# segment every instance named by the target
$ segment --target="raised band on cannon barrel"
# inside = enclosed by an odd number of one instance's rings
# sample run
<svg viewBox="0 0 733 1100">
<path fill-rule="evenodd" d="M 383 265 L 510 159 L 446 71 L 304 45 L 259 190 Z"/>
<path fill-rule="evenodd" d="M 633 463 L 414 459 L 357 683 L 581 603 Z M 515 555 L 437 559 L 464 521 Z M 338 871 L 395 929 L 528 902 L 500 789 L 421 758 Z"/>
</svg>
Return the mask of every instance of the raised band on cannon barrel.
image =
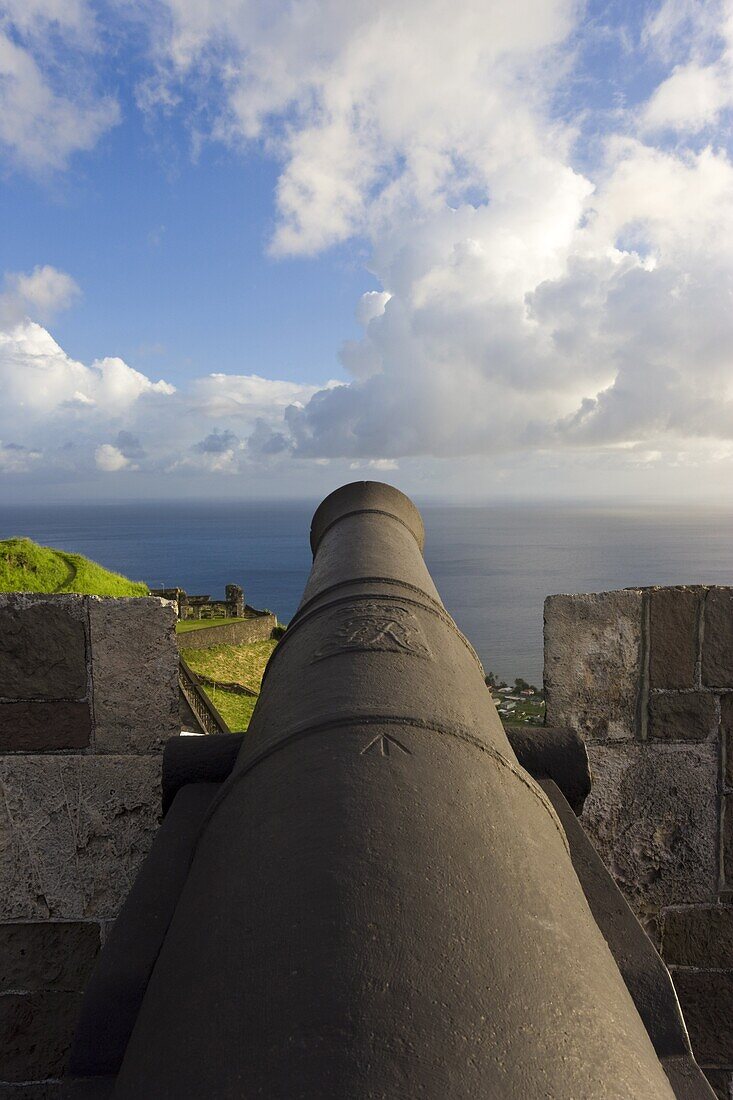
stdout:
<svg viewBox="0 0 733 1100">
<path fill-rule="evenodd" d="M 120 1100 L 155 1098 L 406 1100 L 652 1100 L 713 1097 L 692 1056 L 666 970 L 590 849 L 561 792 L 582 802 L 585 752 L 570 733 L 524 732 L 512 748 L 493 704 L 477 656 L 442 605 L 422 557 L 423 524 L 412 502 L 388 485 L 367 482 L 344 486 L 320 504 L 312 524 L 313 567 L 299 608 L 271 659 L 247 735 L 173 743 L 166 762 L 167 816 L 90 984 L 72 1058 L 72 1073 Z M 581 778 L 573 777 L 572 752 L 580 757 Z"/>
</svg>

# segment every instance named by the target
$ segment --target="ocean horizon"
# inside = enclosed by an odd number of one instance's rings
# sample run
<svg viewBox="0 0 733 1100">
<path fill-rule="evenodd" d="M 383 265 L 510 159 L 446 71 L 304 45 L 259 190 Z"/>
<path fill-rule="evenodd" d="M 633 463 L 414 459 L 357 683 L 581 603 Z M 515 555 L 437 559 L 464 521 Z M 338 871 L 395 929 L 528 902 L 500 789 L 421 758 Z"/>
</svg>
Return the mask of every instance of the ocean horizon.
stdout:
<svg viewBox="0 0 733 1100">
<path fill-rule="evenodd" d="M 588 592 L 657 584 L 733 584 L 733 507 L 556 503 L 439 504 L 431 502 L 420 505 L 426 528 L 425 559 L 445 605 L 478 652 L 485 668 L 510 681 L 519 675 L 538 685 L 542 679 L 542 621 L 544 596 L 560 592 Z M 273 610 L 286 623 L 298 604 L 310 568 L 309 527 L 316 502 L 250 502 L 218 500 L 68 504 L 0 504 L 0 539 L 23 534 L 42 544 L 84 554 L 106 567 L 154 587 L 182 587 L 190 593 L 222 596 L 227 583 L 242 584 L 248 603 Z"/>
</svg>

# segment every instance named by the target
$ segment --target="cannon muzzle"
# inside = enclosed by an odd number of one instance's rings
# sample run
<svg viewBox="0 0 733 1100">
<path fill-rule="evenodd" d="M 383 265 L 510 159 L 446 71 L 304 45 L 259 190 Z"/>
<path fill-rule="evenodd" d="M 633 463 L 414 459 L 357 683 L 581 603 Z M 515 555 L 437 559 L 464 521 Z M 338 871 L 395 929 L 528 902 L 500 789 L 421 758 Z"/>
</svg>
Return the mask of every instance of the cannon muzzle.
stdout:
<svg viewBox="0 0 733 1100">
<path fill-rule="evenodd" d="M 139 1007 L 113 1092 L 118 1099 L 338 1100 L 670 1100 L 675 1094 L 574 870 L 565 829 L 543 787 L 519 764 L 487 690 L 479 660 L 441 603 L 422 557 L 423 524 L 409 499 L 387 485 L 365 482 L 342 487 L 319 506 L 312 523 L 313 566 L 301 604 L 269 664 L 252 720 L 230 773 L 206 806 Z"/>
</svg>

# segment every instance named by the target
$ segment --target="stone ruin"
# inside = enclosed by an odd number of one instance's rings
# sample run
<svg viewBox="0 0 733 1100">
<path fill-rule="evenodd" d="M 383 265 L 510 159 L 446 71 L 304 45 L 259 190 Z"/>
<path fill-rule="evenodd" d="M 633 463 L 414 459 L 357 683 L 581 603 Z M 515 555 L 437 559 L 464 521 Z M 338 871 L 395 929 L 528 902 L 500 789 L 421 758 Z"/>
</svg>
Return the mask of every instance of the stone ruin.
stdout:
<svg viewBox="0 0 733 1100">
<path fill-rule="evenodd" d="M 151 595 L 160 598 L 174 602 L 178 608 L 178 620 L 199 620 L 211 618 L 244 618 L 246 604 L 242 587 L 235 584 L 227 584 L 225 590 L 225 600 L 212 600 L 210 595 L 189 595 L 181 588 L 164 588 L 151 590 Z"/>
</svg>

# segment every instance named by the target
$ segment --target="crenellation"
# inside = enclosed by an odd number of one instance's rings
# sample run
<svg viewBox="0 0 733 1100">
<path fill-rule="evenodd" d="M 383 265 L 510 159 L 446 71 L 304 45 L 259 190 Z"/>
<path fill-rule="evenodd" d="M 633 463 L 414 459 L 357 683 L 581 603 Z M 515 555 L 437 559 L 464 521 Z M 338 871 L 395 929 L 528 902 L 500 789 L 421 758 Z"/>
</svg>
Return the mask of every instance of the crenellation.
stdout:
<svg viewBox="0 0 733 1100">
<path fill-rule="evenodd" d="M 697 686 L 698 664 L 699 614 L 704 590 L 700 587 L 679 586 L 666 588 L 653 588 L 650 593 L 650 688 L 692 688 Z"/>
<path fill-rule="evenodd" d="M 717 737 L 719 723 L 717 698 L 713 694 L 695 689 L 675 692 L 657 689 L 650 693 L 648 705 L 648 739 L 653 740 L 678 741 L 704 741 Z"/>
<path fill-rule="evenodd" d="M 644 600 L 648 610 L 648 631 L 642 618 L 639 698 L 642 718 L 648 722 L 646 740 L 641 721 L 637 727 L 643 745 L 591 736 L 587 744 L 595 776 L 582 821 L 611 871 L 671 969 L 696 1054 L 718 1096 L 730 1100 L 733 1075 L 733 843 L 733 681 L 732 672 L 733 588 L 694 586 L 644 589 Z M 559 711 L 574 728 L 583 730 L 583 716 L 588 707 L 587 679 L 577 675 L 589 647 L 584 632 L 560 631 L 555 620 L 561 610 L 561 625 L 578 617 L 569 603 L 575 600 L 582 613 L 591 596 L 551 597 L 545 603 L 546 666 L 564 668 L 565 680 L 548 679 L 548 716 Z M 610 669 L 606 678 L 593 679 L 595 709 L 616 708 L 617 681 Z M 597 596 L 611 616 L 613 607 L 610 593 Z M 570 652 L 556 653 L 560 641 Z"/>
<path fill-rule="evenodd" d="M 545 634 L 544 675 L 548 726 L 570 725 L 589 740 L 626 741 L 638 736 L 638 701 L 643 669 L 643 595 L 640 589 L 609 593 L 549 596 L 545 602 Z"/>
<path fill-rule="evenodd" d="M 54 1100 L 62 1095 L 60 1082 L 82 995 L 106 931 L 116 916 L 156 832 L 160 818 L 161 744 L 179 731 L 175 610 L 160 599 L 101 599 L 83 595 L 10 594 L 0 598 L 0 1097 L 18 1100 Z"/>
<path fill-rule="evenodd" d="M 82 987 L 157 830 L 160 811 L 160 747 L 178 731 L 176 606 L 163 600 L 32 596 L 0 596 L 0 898 L 0 1100 L 56 1100 Z M 731 588 L 686 586 L 550 597 L 545 604 L 545 658 L 548 725 L 569 725 L 586 736 L 595 781 L 581 820 L 671 970 L 696 1051 L 717 1096 L 728 1097 L 733 1071 L 733 977 L 733 679 L 729 674 Z M 182 636 L 190 645 L 206 630 Z M 253 617 L 258 630 L 272 625 Z"/>
<path fill-rule="evenodd" d="M 721 688 L 733 688 L 733 589 L 722 587 L 712 587 L 708 590 L 705 602 L 705 630 L 702 654 L 702 679 L 705 686 Z"/>
</svg>

